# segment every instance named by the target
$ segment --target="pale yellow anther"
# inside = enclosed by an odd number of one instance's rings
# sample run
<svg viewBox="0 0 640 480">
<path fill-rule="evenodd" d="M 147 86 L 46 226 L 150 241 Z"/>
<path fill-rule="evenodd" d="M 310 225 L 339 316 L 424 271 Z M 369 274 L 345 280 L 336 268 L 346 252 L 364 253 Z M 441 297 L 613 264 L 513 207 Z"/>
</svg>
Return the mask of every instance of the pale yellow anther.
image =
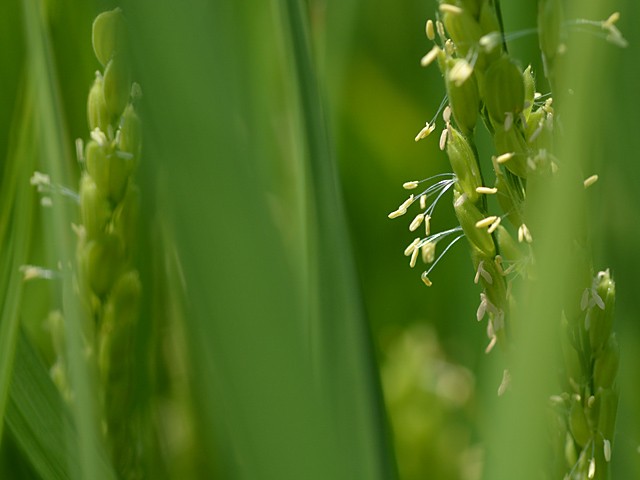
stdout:
<svg viewBox="0 0 640 480">
<path fill-rule="evenodd" d="M 510 153 L 505 153 L 500 155 L 496 158 L 496 162 L 499 164 L 503 164 L 510 160 L 514 157 L 515 153 L 513 152 L 508 152 Z"/>
<path fill-rule="evenodd" d="M 439 9 L 441 13 L 459 14 L 463 13 L 463 9 L 459 7 L 454 5 L 448 4 L 440 4 Z"/>
<path fill-rule="evenodd" d="M 525 241 L 528 243 L 532 243 L 532 237 L 529 230 L 527 226 L 523 223 L 518 229 L 518 241 L 521 243 Z"/>
<path fill-rule="evenodd" d="M 618 12 L 613 12 L 603 23 L 603 28 L 608 29 L 614 26 L 614 24 L 618 21 L 620 17 L 620 13 Z"/>
<path fill-rule="evenodd" d="M 438 55 L 441 50 L 438 46 L 434 46 L 430 51 L 421 58 L 420 63 L 422 67 L 426 67 L 429 65 L 436 59 Z"/>
<path fill-rule="evenodd" d="M 435 123 L 431 125 L 428 122 L 425 127 L 419 132 L 415 138 L 416 142 L 422 139 L 427 137 L 434 131 L 435 127 Z"/>
<path fill-rule="evenodd" d="M 505 131 L 509 131 L 513 125 L 514 118 L 512 112 L 506 112 L 505 117 L 504 125 L 504 129 Z"/>
<path fill-rule="evenodd" d="M 425 29 L 427 38 L 432 41 L 435 39 L 435 33 L 434 24 L 433 22 L 430 18 L 426 23 L 426 27 Z"/>
<path fill-rule="evenodd" d="M 445 123 L 445 124 L 449 124 L 450 123 L 451 115 L 451 109 L 449 105 L 447 105 L 444 110 L 442 116 Z"/>
<path fill-rule="evenodd" d="M 432 282 L 430 280 L 427 276 L 427 272 L 426 271 L 422 273 L 421 278 L 425 285 L 429 287 L 432 286 Z"/>
<path fill-rule="evenodd" d="M 489 226 L 495 222 L 498 218 L 497 216 L 491 216 L 485 217 L 485 218 L 477 222 L 476 221 L 475 227 L 481 229 L 481 228 L 485 228 Z"/>
<path fill-rule="evenodd" d="M 413 251 L 417 248 L 416 247 L 422 238 L 418 237 L 412 241 L 406 248 L 404 251 L 404 255 L 407 256 L 412 255 Z"/>
<path fill-rule="evenodd" d="M 593 175 L 584 180 L 583 184 L 585 189 L 591 186 L 597 182 L 599 177 L 598 176 L 596 173 L 595 175 Z"/>
<path fill-rule="evenodd" d="M 500 385 L 498 389 L 498 396 L 500 396 L 504 395 L 504 394 L 508 388 L 511 382 L 511 376 L 508 370 L 506 368 L 503 373 L 503 377 Z"/>
<path fill-rule="evenodd" d="M 444 24 L 439 20 L 437 20 L 436 23 L 436 29 L 438 34 L 441 38 L 445 38 L 445 33 Z"/>
<path fill-rule="evenodd" d="M 425 264 L 432 263 L 435 258 L 435 248 L 436 244 L 432 242 L 428 242 L 421 246 L 422 259 Z"/>
<path fill-rule="evenodd" d="M 501 222 L 501 217 L 499 217 L 489 226 L 488 231 L 488 233 L 491 234 L 497 229 Z"/>
<path fill-rule="evenodd" d="M 413 194 L 411 194 L 410 197 L 401 204 L 398 209 L 400 210 L 404 209 L 405 211 L 415 200 L 415 198 Z"/>
<path fill-rule="evenodd" d="M 542 98 L 542 93 L 540 92 L 535 92 L 534 95 L 534 100 L 538 100 L 541 96 Z"/>
<path fill-rule="evenodd" d="M 424 221 L 425 225 L 425 235 L 428 236 L 430 235 L 430 221 L 431 217 L 429 215 L 425 215 Z"/>
<path fill-rule="evenodd" d="M 439 142 L 439 146 L 440 150 L 444 150 L 446 147 L 446 143 L 448 134 L 448 130 L 446 127 L 442 132 L 440 136 Z"/>
<path fill-rule="evenodd" d="M 481 186 L 476 188 L 476 192 L 480 194 L 492 195 L 497 193 L 498 189 L 494 187 L 487 187 Z"/>
<path fill-rule="evenodd" d="M 484 35 L 479 39 L 479 44 L 486 52 L 490 52 L 497 46 L 502 42 L 502 37 L 499 33 L 494 31 Z"/>
<path fill-rule="evenodd" d="M 412 232 L 418 229 L 422 223 L 424 219 L 424 215 L 425 214 L 421 213 L 417 215 L 416 216 L 410 224 L 409 229 Z"/>
<path fill-rule="evenodd" d="M 445 53 L 450 57 L 452 57 L 455 53 L 455 49 L 456 51 L 455 45 L 451 39 L 447 39 L 445 42 Z"/>
<path fill-rule="evenodd" d="M 403 188 L 409 190 L 414 189 L 418 187 L 419 183 L 418 181 L 408 181 L 410 182 L 406 182 L 403 184 Z"/>
<path fill-rule="evenodd" d="M 604 457 L 606 462 L 610 462 L 611 458 L 611 445 L 609 440 L 608 439 L 604 439 L 603 445 L 603 449 Z"/>
<path fill-rule="evenodd" d="M 595 459 L 593 456 L 590 460 L 588 470 L 588 479 L 592 480 L 595 476 L 596 468 L 596 464 Z"/>
<path fill-rule="evenodd" d="M 406 214 L 407 210 L 405 209 L 400 209 L 400 208 L 388 214 L 388 218 L 391 219 L 397 218 L 405 214 Z"/>
<path fill-rule="evenodd" d="M 419 201 L 420 209 L 424 210 L 426 207 L 426 203 L 427 199 L 426 195 L 422 195 L 419 197 L 420 199 Z"/>
<path fill-rule="evenodd" d="M 415 247 L 411 255 L 410 263 L 410 267 L 413 268 L 414 268 L 417 262 L 419 251 L 420 253 L 420 249 L 416 248 Z"/>
<path fill-rule="evenodd" d="M 470 63 L 463 59 L 459 59 L 454 65 L 449 72 L 449 79 L 454 82 L 455 85 L 459 87 L 470 77 L 473 72 L 473 68 Z"/>
</svg>

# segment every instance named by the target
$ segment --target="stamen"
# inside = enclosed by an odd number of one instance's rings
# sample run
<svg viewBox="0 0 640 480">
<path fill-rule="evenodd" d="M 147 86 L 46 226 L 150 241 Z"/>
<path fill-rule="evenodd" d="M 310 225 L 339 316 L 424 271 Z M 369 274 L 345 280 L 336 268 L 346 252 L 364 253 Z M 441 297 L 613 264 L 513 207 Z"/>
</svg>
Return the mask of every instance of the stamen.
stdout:
<svg viewBox="0 0 640 480">
<path fill-rule="evenodd" d="M 476 192 L 480 194 L 492 195 L 497 193 L 498 189 L 494 187 L 486 187 L 482 186 L 476 188 Z"/>
<path fill-rule="evenodd" d="M 492 216 L 485 217 L 485 218 L 477 222 L 476 221 L 475 227 L 480 229 L 483 228 L 487 227 L 497 220 L 497 216 L 492 215 Z"/>
<path fill-rule="evenodd" d="M 588 470 L 588 477 L 590 480 L 594 478 L 595 476 L 596 466 L 595 459 L 593 456 L 590 460 Z"/>
<path fill-rule="evenodd" d="M 432 282 L 430 280 L 427 275 L 427 273 L 426 271 L 422 273 L 421 278 L 425 285 L 429 287 L 432 286 Z"/>
<path fill-rule="evenodd" d="M 406 248 L 404 251 L 404 255 L 407 256 L 412 255 L 412 254 L 414 250 L 420 242 L 422 238 L 418 237 L 412 241 Z"/>
<path fill-rule="evenodd" d="M 82 165 L 85 163 L 84 154 L 84 143 L 82 138 L 77 138 L 75 141 L 76 152 L 76 156 L 79 164 Z"/>
<path fill-rule="evenodd" d="M 422 259 L 425 264 L 428 264 L 433 262 L 435 258 L 435 253 L 436 243 L 432 242 L 428 242 L 421 246 Z"/>
<path fill-rule="evenodd" d="M 424 210 L 426 208 L 426 204 L 427 196 L 423 195 L 420 196 L 420 201 L 419 206 L 420 204 L 420 209 Z"/>
<path fill-rule="evenodd" d="M 489 226 L 488 231 L 488 233 L 491 234 L 497 229 L 501 222 L 501 217 L 499 217 Z"/>
<path fill-rule="evenodd" d="M 400 208 L 388 214 L 388 218 L 390 219 L 394 219 L 404 215 L 408 211 L 405 209 L 400 209 Z"/>
<path fill-rule="evenodd" d="M 105 146 L 107 143 L 107 138 L 104 132 L 103 132 L 98 128 L 94 129 L 90 133 L 91 138 L 95 141 L 101 146 Z"/>
<path fill-rule="evenodd" d="M 432 20 L 428 19 L 426 23 L 426 27 L 425 29 L 427 38 L 432 41 L 435 39 L 435 33 L 434 24 Z"/>
<path fill-rule="evenodd" d="M 444 46 L 445 46 L 445 51 L 448 56 L 452 58 L 455 53 L 455 49 L 456 51 L 455 45 L 451 39 L 447 39 Z"/>
<path fill-rule="evenodd" d="M 445 42 L 446 39 L 444 25 L 441 20 L 437 20 L 436 23 L 436 29 L 438 34 L 443 42 Z"/>
<path fill-rule="evenodd" d="M 437 57 L 441 49 L 436 45 L 426 54 L 421 58 L 420 63 L 421 67 L 426 67 L 430 65 Z"/>
<path fill-rule="evenodd" d="M 444 14 L 447 13 L 455 14 L 459 14 L 463 13 L 463 11 L 460 7 L 449 4 L 440 4 L 439 7 L 440 12 Z"/>
<path fill-rule="evenodd" d="M 524 223 L 519 227 L 518 232 L 518 240 L 521 244 L 524 240 L 528 243 L 532 243 L 532 237 L 529 231 L 527 226 Z"/>
<path fill-rule="evenodd" d="M 443 113 L 443 119 L 446 125 L 450 123 L 451 114 L 451 110 L 450 105 L 447 105 L 444 110 Z"/>
<path fill-rule="evenodd" d="M 411 255 L 410 263 L 410 267 L 413 268 L 414 268 L 417 262 L 418 255 L 420 251 L 420 249 L 416 248 L 415 247 Z"/>
<path fill-rule="evenodd" d="M 611 445 L 609 440 L 608 439 L 604 439 L 603 443 L 603 447 L 604 457 L 606 462 L 610 462 L 611 458 Z"/>
<path fill-rule="evenodd" d="M 599 175 L 595 174 L 591 176 L 584 180 L 583 184 L 585 189 L 591 186 L 597 182 L 599 177 L 597 176 Z"/>
<path fill-rule="evenodd" d="M 504 125 L 504 129 L 505 131 L 509 131 L 513 125 L 514 118 L 513 117 L 513 113 L 511 112 L 506 112 L 505 117 Z"/>
<path fill-rule="evenodd" d="M 427 122 L 426 124 L 416 136 L 415 139 L 416 142 L 422 139 L 427 137 L 433 132 L 435 128 L 435 124 L 434 123 L 430 124 Z"/>
<path fill-rule="evenodd" d="M 605 20 L 602 25 L 604 29 L 608 29 L 612 27 L 618 21 L 620 17 L 620 13 L 618 12 L 614 12 Z"/>
<path fill-rule="evenodd" d="M 23 281 L 27 281 L 35 279 L 52 279 L 56 276 L 56 272 L 39 266 L 31 265 L 22 265 L 19 270 L 23 273 Z"/>
<path fill-rule="evenodd" d="M 496 162 L 499 164 L 504 164 L 515 156 L 515 152 L 508 152 L 510 153 L 505 153 L 500 155 L 496 158 Z"/>
<path fill-rule="evenodd" d="M 431 219 L 430 215 L 425 215 L 424 219 L 425 225 L 425 235 L 428 236 L 430 235 L 430 219 Z M 421 197 L 421 200 L 424 198 L 426 202 L 426 196 L 424 197 Z"/>
<path fill-rule="evenodd" d="M 414 218 L 409 227 L 409 230 L 413 232 L 419 228 L 423 221 L 425 217 L 425 213 L 420 213 Z"/>
<path fill-rule="evenodd" d="M 444 150 L 446 147 L 446 145 L 448 131 L 446 127 L 442 132 L 440 136 L 439 145 L 440 150 L 444 151 Z"/>
<path fill-rule="evenodd" d="M 417 188 L 420 182 L 418 181 L 408 181 L 410 182 L 406 182 L 403 184 L 403 188 L 409 190 Z"/>
<path fill-rule="evenodd" d="M 400 205 L 399 210 L 402 209 L 406 210 L 410 205 L 414 202 L 415 198 L 413 194 L 411 194 L 409 198 L 404 202 Z"/>
<path fill-rule="evenodd" d="M 490 53 L 494 48 L 502 43 L 502 37 L 499 32 L 494 31 L 487 34 L 481 37 L 479 41 L 479 45 L 483 48 L 486 53 Z"/>
</svg>

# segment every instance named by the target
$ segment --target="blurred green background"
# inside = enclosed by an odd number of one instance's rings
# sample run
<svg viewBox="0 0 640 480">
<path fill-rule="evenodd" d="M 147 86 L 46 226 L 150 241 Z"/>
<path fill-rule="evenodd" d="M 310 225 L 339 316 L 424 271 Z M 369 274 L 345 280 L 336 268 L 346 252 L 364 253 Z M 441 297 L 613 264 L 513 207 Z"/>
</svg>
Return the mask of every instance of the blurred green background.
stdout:
<svg viewBox="0 0 640 480">
<path fill-rule="evenodd" d="M 128 17 L 136 80 L 142 85 L 141 115 L 145 126 L 144 158 L 137 176 L 144 197 L 140 263 L 145 283 L 146 305 L 140 327 L 140 394 L 151 415 L 149 435 L 158 438 L 148 469 L 158 478 L 330 478 L 481 479 L 484 440 L 492 423 L 502 371 L 499 353 L 487 358 L 484 325 L 474 321 L 479 296 L 467 250 L 462 241 L 449 252 L 430 277 L 435 284 L 428 290 L 401 252 L 414 237 L 403 220 L 389 221 L 386 215 L 405 199 L 401 184 L 450 170 L 435 137 L 415 143 L 415 134 L 433 117 L 445 93 L 437 68 L 421 69 L 419 59 L 430 49 L 423 26 L 437 9 L 436 1 L 214 1 L 166 2 L 150 1 L 7 0 L 0 5 L 0 150 L 6 153 L 16 133 L 22 98 L 33 74 L 26 24 L 27 4 L 41 4 L 53 75 L 46 79 L 59 97 L 62 141 L 71 152 L 75 138 L 87 138 L 86 95 L 98 65 L 91 50 L 91 22 L 97 13 L 121 5 Z M 619 25 L 630 45 L 625 50 L 586 37 L 584 49 L 596 44 L 605 52 L 606 63 L 594 66 L 594 92 L 584 100 L 593 110 L 581 128 L 594 153 L 583 161 L 585 177 L 596 172 L 601 177 L 589 196 L 596 269 L 610 268 L 617 283 L 617 329 L 622 351 L 618 425 L 612 462 L 613 478 L 640 478 L 640 329 L 637 300 L 640 185 L 637 79 L 640 75 L 640 6 L 632 0 L 601 2 L 601 19 L 618 10 L 623 13 Z M 25 285 L 21 320 L 46 362 L 52 362 L 51 346 L 43 324 L 48 312 L 59 303 L 57 287 L 37 282 Z M 501 2 L 507 33 L 536 26 L 536 2 Z M 29 461 L 14 461 L 21 445 L 14 429 L 3 441 L 3 468 L 8 478 L 33 478 Z M 45 213 L 36 207 L 29 263 L 47 262 L 60 246 L 48 246 L 52 233 L 40 224 Z M 542 72 L 535 34 L 512 42 L 511 54 Z M 432 230 L 455 227 L 456 222 L 448 200 L 438 204 Z M 68 154 L 61 157 L 71 182 L 78 178 L 76 160 Z M 45 168 L 49 144 L 39 143 L 37 170 Z M 39 139 L 44 127 L 36 122 L 33 134 Z M 11 158 L 3 154 L 1 164 L 6 173 Z M 43 101 L 36 96 L 35 117 Z M 381 401 L 385 386 L 387 409 Z"/>
</svg>

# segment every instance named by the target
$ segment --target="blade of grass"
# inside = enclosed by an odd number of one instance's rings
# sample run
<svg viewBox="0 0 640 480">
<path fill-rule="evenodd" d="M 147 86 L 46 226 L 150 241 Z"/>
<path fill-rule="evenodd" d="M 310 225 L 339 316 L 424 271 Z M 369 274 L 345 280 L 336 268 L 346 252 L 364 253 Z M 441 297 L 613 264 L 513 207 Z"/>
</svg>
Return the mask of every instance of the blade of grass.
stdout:
<svg viewBox="0 0 640 480">
<path fill-rule="evenodd" d="M 64 269 L 63 278 L 63 307 L 65 319 L 65 332 L 68 355 L 71 385 L 74 393 L 74 419 L 78 432 L 77 441 L 68 451 L 78 452 L 80 461 L 79 469 L 71 473 L 74 478 L 106 479 L 104 470 L 100 470 L 99 443 L 95 398 L 81 336 L 81 307 L 73 286 L 70 272 L 74 272 L 75 256 L 75 242 L 71 229 L 71 214 L 63 201 L 52 204 L 50 220 L 51 258 Z M 36 0 L 22 0 L 28 60 L 28 80 L 34 92 L 34 100 L 37 110 L 39 142 L 43 163 L 42 168 L 51 176 L 52 182 L 69 187 L 71 156 L 69 146 L 65 144 L 64 123 L 62 119 L 59 94 L 51 47 L 41 3 Z"/>
<path fill-rule="evenodd" d="M 15 112 L 10 144 L 0 189 L 0 204 L 3 208 L 0 212 L 0 244 L 4 253 L 0 261 L 0 295 L 2 308 L 0 312 L 0 419 L 4 418 L 6 405 L 10 387 L 19 322 L 19 310 L 23 283 L 20 266 L 25 264 L 28 248 L 30 242 L 33 211 L 33 193 L 28 180 L 33 168 L 35 153 L 33 133 L 33 115 L 31 98 L 28 94 L 24 99 L 20 96 L 21 101 L 16 102 Z M 0 440 L 4 423 L 0 422 Z"/>
<path fill-rule="evenodd" d="M 75 447 L 79 440 L 70 414 L 51 379 L 47 370 L 24 332 L 20 331 L 18 337 L 13 379 L 7 410 L 6 422 L 9 432 L 35 472 L 44 480 L 57 480 L 74 478 L 71 472 L 78 472 L 81 467 L 80 451 Z M 114 478 L 112 471 L 103 454 L 95 452 L 94 456 L 97 460 L 93 467 L 99 478 Z"/>
<path fill-rule="evenodd" d="M 331 142 L 326 124 L 327 120 L 309 43 L 308 14 L 299 0 L 283 0 L 283 7 L 289 32 L 288 44 L 296 77 L 303 120 L 303 135 L 307 146 L 310 201 L 313 209 L 310 213 L 309 228 L 312 233 L 312 251 L 316 257 L 311 260 L 312 283 L 317 287 L 312 304 L 311 333 L 317 372 L 333 409 L 337 438 L 344 443 L 340 451 L 347 454 L 343 460 L 353 477 L 373 478 L 395 478 L 397 474 L 388 435 L 379 379 L 372 348 L 372 343 L 356 278 L 352 252 L 348 240 L 347 229 Z"/>
</svg>

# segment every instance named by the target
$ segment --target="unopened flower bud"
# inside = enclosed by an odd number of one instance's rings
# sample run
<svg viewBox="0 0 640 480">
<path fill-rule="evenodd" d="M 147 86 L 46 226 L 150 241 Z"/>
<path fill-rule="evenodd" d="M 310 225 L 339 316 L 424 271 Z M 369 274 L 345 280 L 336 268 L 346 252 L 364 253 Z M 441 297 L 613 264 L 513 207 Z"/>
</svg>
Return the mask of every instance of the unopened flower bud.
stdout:
<svg viewBox="0 0 640 480">
<path fill-rule="evenodd" d="M 469 11 L 464 10 L 454 13 L 447 11 L 443 12 L 442 20 L 451 38 L 455 44 L 457 50 L 461 56 L 466 56 L 472 46 L 477 44 L 483 33 L 479 24 Z"/>
<path fill-rule="evenodd" d="M 512 128 L 505 130 L 502 125 L 496 125 L 494 132 L 494 141 L 499 155 L 498 159 L 503 158 L 504 162 L 501 161 L 497 162 L 502 164 L 510 171 L 516 175 L 523 178 L 527 178 L 527 166 L 526 159 L 529 151 L 520 129 Z M 506 154 L 509 156 L 501 157 Z"/>
<path fill-rule="evenodd" d="M 110 125 L 110 117 L 104 97 L 104 82 L 101 75 L 97 74 L 88 96 L 87 107 L 87 117 L 90 130 L 93 130 L 97 128 L 106 133 L 109 123 Z"/>
<path fill-rule="evenodd" d="M 570 425 L 571 432 L 576 442 L 579 446 L 583 447 L 588 443 L 591 438 L 591 431 L 589 427 L 582 403 L 579 399 L 575 398 L 572 401 L 572 405 L 570 411 L 569 425 Z"/>
<path fill-rule="evenodd" d="M 504 125 L 508 113 L 512 114 L 515 119 L 523 110 L 525 98 L 525 86 L 523 76 L 520 70 L 507 55 L 503 55 L 502 57 L 493 62 L 486 72 L 485 83 L 485 93 L 484 97 L 486 105 L 492 120 L 495 126 Z"/>
<path fill-rule="evenodd" d="M 611 335 L 605 347 L 595 359 L 593 377 L 595 388 L 611 388 L 615 381 L 616 376 L 619 364 L 619 347 L 615 335 Z"/>
<path fill-rule="evenodd" d="M 126 29 L 121 8 L 116 9 L 99 14 L 93 22 L 92 33 L 92 40 L 94 52 L 100 63 L 105 67 L 115 54 L 122 50 L 125 43 Z"/>
<path fill-rule="evenodd" d="M 485 218 L 485 217 L 469 198 L 456 191 L 454 193 L 454 209 L 459 222 L 468 241 L 473 247 L 481 252 L 484 257 L 491 258 L 495 257 L 495 247 L 491 236 L 486 229 L 478 229 L 475 224 Z"/>
<path fill-rule="evenodd" d="M 448 63 L 448 68 L 446 76 L 446 87 L 450 105 L 456 123 L 464 135 L 470 135 L 473 131 L 477 121 L 480 105 L 480 101 L 477 83 L 475 75 L 472 71 L 468 77 L 460 83 L 456 78 L 452 78 L 452 74 L 455 70 L 456 65 L 466 60 L 460 59 L 451 59 Z"/>
<path fill-rule="evenodd" d="M 618 401 L 618 395 L 613 389 L 601 389 L 596 395 L 599 405 L 598 428 L 598 432 L 605 438 L 609 439 L 613 438 Z"/>
<path fill-rule="evenodd" d="M 131 89 L 131 75 L 128 63 L 124 55 L 116 55 L 108 62 L 104 75 L 104 97 L 108 111 L 113 116 L 120 116 L 128 103 Z"/>
<path fill-rule="evenodd" d="M 122 246 L 118 237 L 106 234 L 102 238 L 90 241 L 84 245 L 80 258 L 88 283 L 95 295 L 101 298 L 108 293 L 119 274 L 122 267 Z"/>
<path fill-rule="evenodd" d="M 480 172 L 474 152 L 468 142 L 461 133 L 449 125 L 448 130 L 448 139 L 446 143 L 446 149 L 453 171 L 457 178 L 457 182 L 463 194 L 466 194 L 468 200 L 474 203 L 478 200 L 480 194 L 475 190 L 482 185 Z"/>
<path fill-rule="evenodd" d="M 109 203 L 106 197 L 97 187 L 91 175 L 83 174 L 80 185 L 80 203 L 81 215 L 86 234 L 86 238 L 90 240 L 101 237 L 105 232 L 105 227 L 111 215 L 111 211 Z"/>
<path fill-rule="evenodd" d="M 603 310 L 597 304 L 587 310 L 589 329 L 589 337 L 592 351 L 597 354 L 605 345 L 611 334 L 613 320 L 615 299 L 615 283 L 611 277 L 608 270 L 598 274 L 597 280 L 596 293 L 605 305 Z"/>
<path fill-rule="evenodd" d="M 136 161 L 139 157 L 142 143 L 142 132 L 140 120 L 133 107 L 130 103 L 125 109 L 120 122 L 120 131 L 118 139 L 118 149 L 122 151 L 130 153 Z"/>
</svg>

